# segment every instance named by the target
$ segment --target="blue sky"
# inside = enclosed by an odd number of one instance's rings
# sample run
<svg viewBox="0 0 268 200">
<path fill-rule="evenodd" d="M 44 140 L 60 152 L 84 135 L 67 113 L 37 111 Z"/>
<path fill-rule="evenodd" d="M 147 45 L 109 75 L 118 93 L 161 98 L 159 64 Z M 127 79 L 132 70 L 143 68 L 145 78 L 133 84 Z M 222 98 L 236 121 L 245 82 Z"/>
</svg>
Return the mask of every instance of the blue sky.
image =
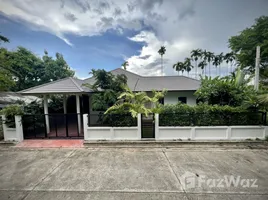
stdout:
<svg viewBox="0 0 268 200">
<path fill-rule="evenodd" d="M 49 53 L 49 54 L 54 56 L 57 51 L 63 54 L 67 62 L 76 72 L 76 76 L 83 78 L 89 77 L 88 72 L 93 68 L 97 69 L 98 68 L 110 70 L 120 67 L 124 60 L 134 54 L 138 54 L 142 46 L 142 43 L 137 43 L 128 39 L 125 34 L 120 34 L 114 30 L 108 31 L 101 35 L 89 37 L 87 36 L 82 36 L 68 35 L 69 40 L 72 40 L 73 46 L 68 45 L 61 39 L 56 36 L 46 32 L 30 29 L 22 23 L 10 20 L 4 16 L 0 16 L 1 26 L 1 34 L 6 36 L 10 39 L 10 43 L 6 43 L 1 45 L 10 49 L 16 49 L 17 46 L 22 46 L 27 48 L 39 56 L 43 56 L 45 48 Z M 127 35 L 136 35 L 135 31 L 128 31 Z"/>
<path fill-rule="evenodd" d="M 192 49 L 201 48 L 217 53 L 228 52 L 228 39 L 254 23 L 254 19 L 262 15 L 267 15 L 268 5 L 267 0 L 192 0 L 38 0 L 0 0 L 0 33 L 10 39 L 10 44 L 3 44 L 10 49 L 14 49 L 18 46 L 24 46 L 42 57 L 45 48 L 51 56 L 58 52 L 62 53 L 68 63 L 76 72 L 76 76 L 80 78 L 88 78 L 88 72 L 93 68 L 101 68 L 111 70 L 121 66 L 126 59 L 129 63 L 127 70 L 142 75 L 161 75 L 160 55 L 156 52 L 163 44 L 167 50 L 164 56 L 164 74 L 169 75 L 177 74 L 172 68 L 173 64 L 189 56 Z M 223 65 L 222 73 L 227 73 L 228 67 Z M 216 75 L 216 70 L 212 71 Z"/>
</svg>

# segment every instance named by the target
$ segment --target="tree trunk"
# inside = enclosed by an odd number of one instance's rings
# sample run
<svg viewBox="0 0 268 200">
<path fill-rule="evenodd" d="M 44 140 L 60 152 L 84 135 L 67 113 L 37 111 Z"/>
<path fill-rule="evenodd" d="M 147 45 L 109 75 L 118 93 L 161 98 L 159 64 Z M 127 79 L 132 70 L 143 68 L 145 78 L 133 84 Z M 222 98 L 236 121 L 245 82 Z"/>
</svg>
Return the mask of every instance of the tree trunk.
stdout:
<svg viewBox="0 0 268 200">
<path fill-rule="evenodd" d="M 161 74 L 163 77 L 163 55 L 161 55 Z"/>
<path fill-rule="evenodd" d="M 209 64 L 209 77 L 211 77 L 211 70 L 210 61 Z"/>
<path fill-rule="evenodd" d="M 219 65 L 219 75 L 221 78 L 221 65 Z"/>
<path fill-rule="evenodd" d="M 197 59 L 195 62 L 195 77 L 197 80 L 197 72 L 198 74 L 197 69 Z"/>
</svg>

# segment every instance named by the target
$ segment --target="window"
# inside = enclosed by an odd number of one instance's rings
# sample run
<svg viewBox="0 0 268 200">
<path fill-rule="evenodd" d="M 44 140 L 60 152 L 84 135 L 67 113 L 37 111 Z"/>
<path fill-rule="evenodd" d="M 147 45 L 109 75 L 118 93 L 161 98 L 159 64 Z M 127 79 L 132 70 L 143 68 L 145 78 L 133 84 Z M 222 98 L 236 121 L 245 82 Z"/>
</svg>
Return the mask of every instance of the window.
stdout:
<svg viewBox="0 0 268 200">
<path fill-rule="evenodd" d="M 164 98 L 160 98 L 159 101 L 160 104 L 164 105 Z"/>
<path fill-rule="evenodd" d="M 182 103 L 187 104 L 187 97 L 178 97 L 178 101 Z"/>
</svg>

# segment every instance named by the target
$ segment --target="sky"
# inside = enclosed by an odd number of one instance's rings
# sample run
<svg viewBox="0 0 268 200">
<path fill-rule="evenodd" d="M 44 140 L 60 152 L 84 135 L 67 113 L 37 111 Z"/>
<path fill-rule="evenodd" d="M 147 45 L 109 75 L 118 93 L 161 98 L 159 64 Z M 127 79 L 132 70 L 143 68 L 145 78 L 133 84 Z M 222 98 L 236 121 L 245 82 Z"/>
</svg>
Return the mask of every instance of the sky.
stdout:
<svg viewBox="0 0 268 200">
<path fill-rule="evenodd" d="M 14 51 L 17 46 L 25 46 L 40 57 L 46 49 L 51 56 L 58 52 L 62 53 L 70 67 L 75 71 L 78 78 L 87 78 L 92 68 L 110 70 L 120 67 L 124 61 L 130 62 L 126 70 L 145 76 L 161 76 L 161 60 L 158 51 L 161 46 L 167 47 L 164 57 L 164 75 L 173 75 L 177 74 L 172 67 L 177 61 L 183 61 L 185 57 L 189 57 L 192 49 L 200 48 L 217 53 L 230 51 L 228 47 L 228 39 L 254 23 L 254 19 L 262 15 L 268 15 L 268 0 L 37 0 L 0 0 L 0 34 L 10 38 L 10 43 L 2 45 Z M 222 73 L 227 73 L 227 67 L 223 66 Z"/>
</svg>

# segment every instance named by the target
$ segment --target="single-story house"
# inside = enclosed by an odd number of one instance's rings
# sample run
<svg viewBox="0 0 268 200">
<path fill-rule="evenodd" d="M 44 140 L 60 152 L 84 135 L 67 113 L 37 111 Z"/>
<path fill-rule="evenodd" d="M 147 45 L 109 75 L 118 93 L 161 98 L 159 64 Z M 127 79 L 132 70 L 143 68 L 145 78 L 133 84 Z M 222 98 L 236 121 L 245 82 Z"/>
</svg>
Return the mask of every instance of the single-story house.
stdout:
<svg viewBox="0 0 268 200">
<path fill-rule="evenodd" d="M 91 101 L 90 101 L 93 91 L 88 87 L 84 86 L 85 83 L 92 84 L 95 82 L 94 77 L 83 80 L 75 78 L 70 77 L 51 82 L 18 92 L 23 95 L 32 95 L 36 96 L 43 97 L 44 101 L 44 111 L 46 124 L 46 128 L 47 132 L 50 132 L 48 106 L 48 101 L 49 95 L 56 94 L 60 94 L 64 96 L 63 101 L 64 114 L 73 113 L 79 114 L 77 116 L 78 132 L 81 132 L 81 114 L 88 113 L 95 114 L 91 107 Z M 200 81 L 195 79 L 183 76 L 141 76 L 139 75 L 120 68 L 115 69 L 110 72 L 115 75 L 120 74 L 126 75 L 127 79 L 127 84 L 129 88 L 133 91 L 143 91 L 149 93 L 153 90 L 161 91 L 162 89 L 166 89 L 167 93 L 163 99 L 162 103 L 167 104 L 175 104 L 180 101 L 187 104 L 192 105 L 196 105 L 196 98 L 193 93 L 200 87 Z"/>
<path fill-rule="evenodd" d="M 200 81 L 195 79 L 183 76 L 141 76 L 139 75 L 120 68 L 116 69 L 110 72 L 115 75 L 120 74 L 126 75 L 127 79 L 127 84 L 130 89 L 137 92 L 143 91 L 149 93 L 153 90 L 161 91 L 162 89 L 166 89 L 167 93 L 164 99 L 163 104 L 175 104 L 180 101 L 181 101 L 190 105 L 196 105 L 196 98 L 193 93 L 200 87 Z M 83 95 L 90 99 L 91 93 L 91 89 L 83 85 L 87 83 L 92 85 L 95 81 L 93 77 L 83 80 L 75 78 L 68 77 L 63 79 L 51 82 L 18 92 L 23 95 L 27 95 L 44 96 L 46 99 L 46 95 L 54 94 L 73 95 L 80 96 L 81 102 L 84 105 L 85 98 L 82 98 Z M 87 109 L 81 108 L 85 114 L 90 110 L 90 104 Z M 87 101 L 90 102 L 90 100 Z"/>
</svg>

